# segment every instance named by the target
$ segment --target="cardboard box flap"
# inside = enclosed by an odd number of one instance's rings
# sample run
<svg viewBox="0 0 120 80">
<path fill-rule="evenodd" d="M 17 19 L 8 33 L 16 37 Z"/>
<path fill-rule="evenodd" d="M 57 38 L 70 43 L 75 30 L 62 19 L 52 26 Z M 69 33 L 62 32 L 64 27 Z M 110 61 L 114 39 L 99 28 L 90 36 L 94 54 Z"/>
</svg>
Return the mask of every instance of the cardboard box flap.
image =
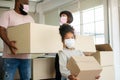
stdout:
<svg viewBox="0 0 120 80">
<path fill-rule="evenodd" d="M 96 45 L 95 44 L 96 50 L 101 51 L 113 51 L 110 45 L 108 44 L 98 44 L 100 45 Z"/>
</svg>

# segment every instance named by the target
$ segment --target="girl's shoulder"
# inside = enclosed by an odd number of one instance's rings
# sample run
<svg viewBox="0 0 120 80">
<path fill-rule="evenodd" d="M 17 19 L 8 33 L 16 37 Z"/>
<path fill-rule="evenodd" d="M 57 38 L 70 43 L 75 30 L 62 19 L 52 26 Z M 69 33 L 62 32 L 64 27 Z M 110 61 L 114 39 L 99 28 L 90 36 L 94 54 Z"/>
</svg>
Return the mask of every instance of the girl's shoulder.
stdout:
<svg viewBox="0 0 120 80">
<path fill-rule="evenodd" d="M 65 54 L 66 53 L 65 50 L 59 50 L 58 54 Z"/>
<path fill-rule="evenodd" d="M 65 50 L 59 50 L 58 55 L 64 55 L 65 56 L 66 55 L 67 57 L 68 52 Z"/>
</svg>

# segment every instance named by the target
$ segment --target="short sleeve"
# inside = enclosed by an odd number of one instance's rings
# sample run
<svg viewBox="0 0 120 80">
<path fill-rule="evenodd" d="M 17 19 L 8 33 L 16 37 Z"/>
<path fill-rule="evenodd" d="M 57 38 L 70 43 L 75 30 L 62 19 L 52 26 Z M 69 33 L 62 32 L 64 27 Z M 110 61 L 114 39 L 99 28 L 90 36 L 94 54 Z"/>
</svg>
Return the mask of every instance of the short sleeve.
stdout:
<svg viewBox="0 0 120 80">
<path fill-rule="evenodd" d="M 9 23 L 9 15 L 8 11 L 4 12 L 0 17 L 0 26 L 6 28 L 7 28 Z"/>
</svg>

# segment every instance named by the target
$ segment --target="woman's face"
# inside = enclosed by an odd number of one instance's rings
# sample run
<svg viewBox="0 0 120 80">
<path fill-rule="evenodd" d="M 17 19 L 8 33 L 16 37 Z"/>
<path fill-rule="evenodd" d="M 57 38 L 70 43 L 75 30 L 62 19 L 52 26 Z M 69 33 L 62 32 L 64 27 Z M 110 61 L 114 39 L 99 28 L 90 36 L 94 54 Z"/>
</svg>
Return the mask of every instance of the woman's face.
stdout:
<svg viewBox="0 0 120 80">
<path fill-rule="evenodd" d="M 60 18 L 60 25 L 67 23 L 68 19 L 68 18 L 66 14 L 62 14 Z"/>
<path fill-rule="evenodd" d="M 66 14 L 62 14 L 61 17 L 67 17 L 67 15 Z"/>
</svg>

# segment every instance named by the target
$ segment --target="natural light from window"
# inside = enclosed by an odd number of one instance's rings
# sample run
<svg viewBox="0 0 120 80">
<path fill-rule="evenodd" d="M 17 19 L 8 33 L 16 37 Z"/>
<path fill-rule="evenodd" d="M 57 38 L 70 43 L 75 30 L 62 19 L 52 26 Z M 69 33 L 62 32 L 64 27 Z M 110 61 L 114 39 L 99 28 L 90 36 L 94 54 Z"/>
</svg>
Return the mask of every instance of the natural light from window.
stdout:
<svg viewBox="0 0 120 80">
<path fill-rule="evenodd" d="M 105 39 L 104 26 L 104 9 L 103 5 L 102 5 L 92 8 L 80 11 L 80 12 L 78 11 L 73 13 L 73 17 L 74 17 L 73 23 L 70 24 L 73 25 L 77 34 L 85 35 L 89 35 L 94 37 L 94 40 L 96 44 L 101 44 L 105 43 Z"/>
</svg>

